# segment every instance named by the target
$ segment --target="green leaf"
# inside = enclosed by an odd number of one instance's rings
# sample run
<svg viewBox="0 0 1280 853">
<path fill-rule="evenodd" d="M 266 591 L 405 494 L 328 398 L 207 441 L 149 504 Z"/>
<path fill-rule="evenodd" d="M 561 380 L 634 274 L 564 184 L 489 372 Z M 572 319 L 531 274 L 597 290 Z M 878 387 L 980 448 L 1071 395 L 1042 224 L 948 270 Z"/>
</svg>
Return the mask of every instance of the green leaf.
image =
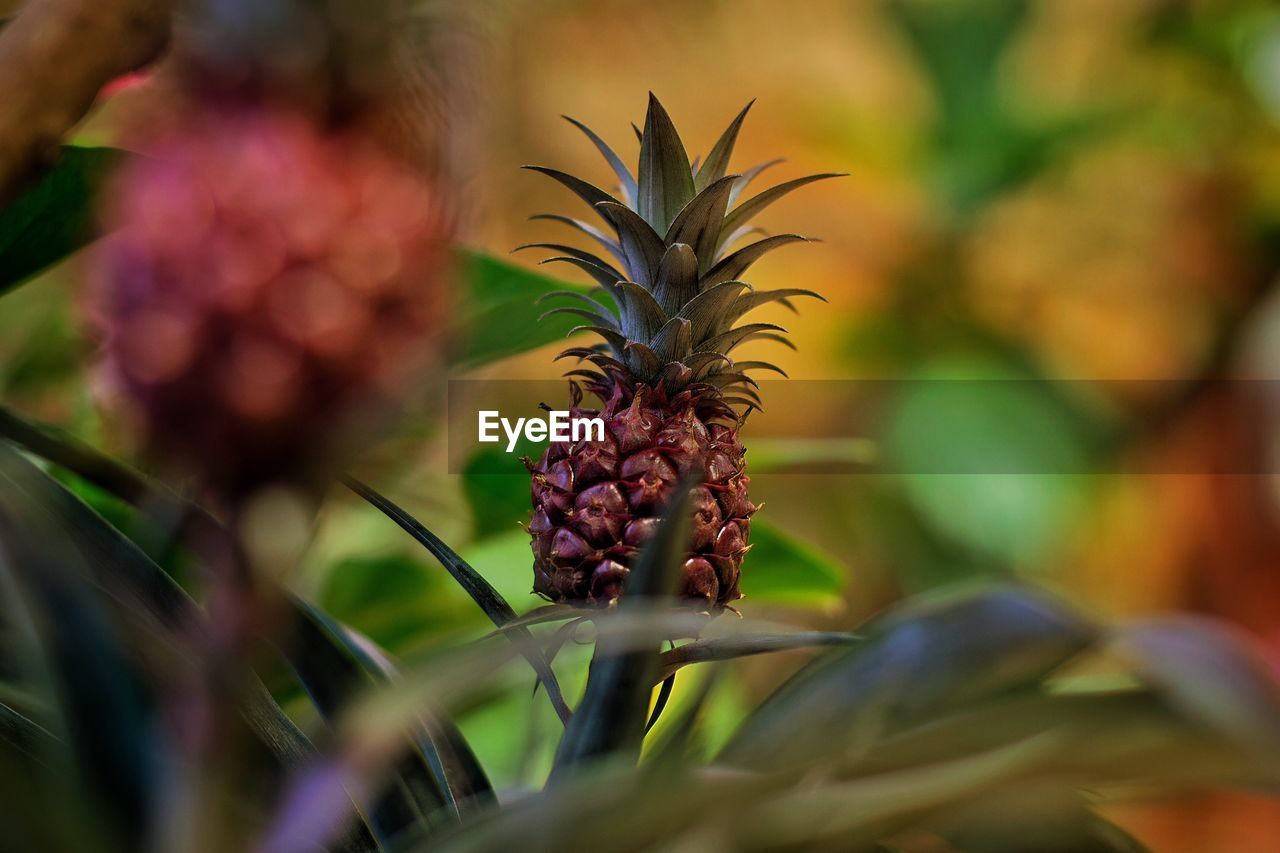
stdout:
<svg viewBox="0 0 1280 853">
<path fill-rule="evenodd" d="M 189 648 L 194 626 L 203 625 L 203 612 L 169 576 L 130 540 L 59 483 L 13 451 L 7 443 L 0 441 L 0 494 L 40 509 L 64 540 L 74 546 L 86 564 L 87 578 L 101 591 L 113 617 L 132 626 L 129 639 L 136 643 L 148 640 L 148 645 L 128 648 L 135 659 L 152 659 L 162 652 L 177 658 L 172 665 L 179 666 L 198 654 Z M 179 499 L 124 465 L 49 428 L 28 423 L 8 412 L 0 424 L 0 434 L 57 463 L 134 505 L 184 507 Z M 260 782 L 281 781 L 287 773 L 314 759 L 317 751 L 310 741 L 282 710 L 258 677 L 248 672 L 237 700 L 239 713 L 254 738 L 254 753 L 248 757 Z M 370 850 L 372 842 L 362 821 L 356 821 L 345 836 L 342 849 Z M 201 510 L 188 506 L 182 513 L 189 519 L 200 520 L 200 532 L 217 535 L 217 522 Z"/>
<path fill-rule="evenodd" d="M 660 669 L 659 648 L 615 649 L 603 638 L 597 644 L 583 698 L 565 731 L 557 753 L 551 779 L 562 781 L 572 776 L 576 767 L 610 756 L 626 757 L 633 761 L 638 756 L 649 716 L 649 700 Z M 630 570 L 617 610 L 623 615 L 672 596 L 689 541 L 691 488 L 700 472 L 685 475 L 662 513 L 662 522 L 650 543 L 641 551 Z"/>
<path fill-rule="evenodd" d="M 638 180 L 637 214 L 659 234 L 664 234 L 684 206 L 694 197 L 695 191 L 690 161 L 678 134 L 668 114 L 654 95 L 650 93 L 644 130 L 642 134 Z"/>
<path fill-rule="evenodd" d="M 380 647 L 396 652 L 420 645 L 425 639 L 464 629 L 474 624 L 470 611 L 461 611 L 453 594 L 457 589 L 452 579 L 443 575 L 429 558 L 416 551 L 410 553 L 397 549 L 388 553 L 356 554 L 338 560 L 326 570 L 324 584 L 318 598 L 320 606 L 335 619 L 357 630 Z"/>
<path fill-rule="evenodd" d="M 653 703 L 653 707 L 642 732 L 647 735 L 659 721 L 670 699 L 675 686 L 676 673 L 673 671 L 661 681 L 658 694 Z"/>
<path fill-rule="evenodd" d="M 70 282 L 56 281 L 51 276 L 50 285 L 61 292 L 52 295 L 44 288 L 20 288 L 7 294 L 0 313 L 0 339 L 4 351 L 0 358 L 0 398 L 19 399 L 38 399 L 52 388 L 77 388 L 83 384 L 88 349 L 78 300 L 70 297 Z"/>
<path fill-rule="evenodd" d="M 500 629 L 516 619 L 516 613 L 490 583 L 438 537 L 400 507 L 368 486 L 348 476 L 343 481 L 350 489 L 380 510 L 427 549 L 433 555 L 494 623 Z M 526 628 L 514 627 L 509 629 L 509 636 L 519 647 L 537 674 L 558 714 L 566 721 L 570 715 L 553 671 Z"/>
<path fill-rule="evenodd" d="M 175 582 L 132 542 L 56 481 L 14 452 L 7 443 L 0 442 L 0 472 L 7 493 L 36 505 L 56 521 L 59 529 L 82 555 L 95 582 L 113 593 L 108 599 L 121 615 L 139 627 L 148 627 L 180 649 L 193 624 L 199 624 L 203 617 L 198 607 Z M 314 754 L 314 747 L 271 698 L 265 687 L 255 679 L 248 687 L 241 710 L 260 741 L 281 768 L 296 765 Z M 38 446 L 62 463 L 93 460 L 88 472 L 108 489 L 130 483 L 146 483 L 145 479 L 133 471 L 86 446 L 69 444 L 65 452 L 56 450 L 59 439 L 53 431 L 44 429 L 35 432 L 42 438 Z M 145 503 L 148 496 L 124 487 L 112 493 L 132 502 Z M 27 447 L 34 452 L 44 454 L 37 447 Z"/>
<path fill-rule="evenodd" d="M 492 788 L 467 744 L 450 721 L 424 710 L 408 735 L 412 746 L 390 772 L 389 789 L 368 809 L 371 827 L 385 846 L 392 839 L 424 838 L 434 830 L 457 822 L 465 809 L 494 802 Z M 294 637 L 285 647 L 285 655 L 326 720 L 336 719 L 363 690 L 391 682 L 395 671 L 388 662 L 341 625 L 310 604 L 295 598 L 291 599 Z"/>
<path fill-rule="evenodd" d="M 744 560 L 742 585 L 749 601 L 761 601 L 820 607 L 832 606 L 840 601 L 846 578 L 846 569 L 834 558 L 772 524 L 760 514 L 751 519 L 751 551 Z"/>
<path fill-rule="evenodd" d="M 662 654 L 662 678 L 672 678 L 681 667 L 695 663 L 730 660 L 748 656 L 800 649 L 850 645 L 858 641 L 858 636 L 842 632 L 801 631 L 793 633 L 773 634 L 760 634 L 750 633 L 739 636 L 718 637 L 686 643 Z"/>
<path fill-rule="evenodd" d="M 1059 151 L 1078 148 L 1085 138 L 1114 123 L 1114 118 L 1101 111 L 1088 112 L 1048 125 L 1030 124 L 1018 110 L 1011 110 L 1010 88 L 1003 72 L 1004 60 L 1036 5 L 1025 0 L 986 0 L 976 3 L 942 3 L 931 0 L 893 0 L 885 4 L 891 22 L 898 26 L 933 91 L 938 114 L 924 168 L 934 186 L 938 201 L 962 221 L 976 214 L 998 194 L 1007 192 L 1040 173 Z"/>
<path fill-rule="evenodd" d="M 699 737 L 699 724 L 706 713 L 715 688 L 719 686 L 728 669 L 722 664 L 716 664 L 709 668 L 682 713 L 668 724 L 646 753 L 650 765 L 657 768 L 686 766 L 701 759 L 695 758 L 695 753 L 705 747 L 704 739 Z M 658 722 L 655 714 L 651 719 L 646 735 Z M 674 685 L 674 674 L 663 683 Z"/>
<path fill-rule="evenodd" d="M 0 447 L 0 544 L 0 588 L 11 617 L 24 618 L 31 627 L 35 646 L 22 664 L 39 667 L 56 709 L 57 730 L 70 754 L 72 766 L 102 814 L 112 819 L 102 830 L 120 832 L 117 841 L 127 846 L 143 845 L 160 781 L 152 757 L 156 739 L 141 672 L 129 659 L 120 622 L 110 618 L 87 576 L 81 557 L 44 506 L 25 500 L 27 495 L 11 486 L 12 465 L 23 464 L 13 452 Z"/>
<path fill-rule="evenodd" d="M 18 286 L 40 271 L 71 254 L 92 240 L 97 194 L 105 179 L 122 159 L 123 153 L 113 149 L 65 147 L 58 165 L 0 213 L 0 295 Z"/>
<path fill-rule="evenodd" d="M 1034 687 L 1043 677 L 1096 641 L 1097 630 L 1059 602 L 1029 588 L 1007 585 L 917 598 L 875 620 L 864 632 L 867 641 L 816 659 L 782 687 L 747 720 L 720 757 L 730 763 L 752 768 L 801 766 L 912 723 L 985 698 Z"/>
<path fill-rule="evenodd" d="M 535 322 L 541 311 L 535 304 L 538 299 L 556 291 L 568 290 L 589 294 L 587 286 L 569 283 L 501 261 L 483 253 L 462 250 L 459 254 L 460 272 L 466 295 L 460 310 L 463 314 L 458 320 L 460 347 L 451 356 L 452 366 L 470 368 L 533 349 L 563 339 L 576 324 L 573 318 L 556 314 L 540 322 Z"/>
<path fill-rule="evenodd" d="M 726 175 L 728 167 L 742 124 L 754 103 L 754 99 L 741 110 L 722 134 L 713 147 L 707 158 L 698 169 L 695 176 L 695 190 L 700 192 Z"/>
</svg>

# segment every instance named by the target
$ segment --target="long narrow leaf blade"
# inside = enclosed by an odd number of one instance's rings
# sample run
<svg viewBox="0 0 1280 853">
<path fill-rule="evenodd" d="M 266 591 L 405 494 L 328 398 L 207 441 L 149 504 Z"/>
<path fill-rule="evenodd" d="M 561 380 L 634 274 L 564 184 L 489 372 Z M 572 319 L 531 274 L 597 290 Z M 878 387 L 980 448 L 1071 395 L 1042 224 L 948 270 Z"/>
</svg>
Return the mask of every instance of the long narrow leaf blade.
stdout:
<svg viewBox="0 0 1280 853">
<path fill-rule="evenodd" d="M 851 645 L 860 639 L 855 635 L 842 632 L 805 631 L 788 634 L 750 634 L 702 640 L 685 644 L 662 654 L 661 678 L 673 676 L 682 667 L 696 663 L 730 660 L 742 657 L 792 650 Z"/>
<path fill-rule="evenodd" d="M 181 644 L 177 628 L 198 624 L 202 617 L 197 606 L 171 578 L 131 541 L 56 481 L 0 442 L 0 482 L 4 489 L 42 507 L 56 519 L 67 537 L 86 557 L 87 567 L 95 581 L 111 592 L 110 601 L 120 609 L 124 618 L 153 626 L 159 642 Z M 315 749 L 303 733 L 286 716 L 259 681 L 253 679 L 243 700 L 241 711 L 264 746 L 273 754 L 281 767 L 297 765 L 314 755 Z M 110 482 L 120 482 L 140 476 L 106 457 L 99 457 L 96 464 L 100 469 L 118 468 L 118 476 L 105 478 Z"/>
<path fill-rule="evenodd" d="M 81 560 L 62 534 L 53 529 L 40 507 L 28 505 L 13 491 L 0 490 L 0 571 L 5 607 L 23 607 L 30 619 L 56 713 L 75 772 L 96 804 L 114 819 L 103 830 L 129 846 L 143 843 L 159 781 L 151 757 L 155 737 L 142 676 L 124 651 L 124 639 L 84 581 Z"/>
<path fill-rule="evenodd" d="M 719 138 L 705 161 L 697 171 L 695 177 L 695 189 L 699 192 L 725 176 L 742 124 L 754 103 L 754 98 L 737 115 Z"/>
<path fill-rule="evenodd" d="M 405 754 L 391 770 L 389 787 L 369 809 L 370 824 L 385 845 L 394 837 L 399 844 L 411 837 L 425 838 L 433 831 L 457 822 L 465 808 L 493 801 L 492 788 L 467 745 L 451 723 L 425 712 L 408 733 Z M 292 597 L 290 604 L 295 636 L 284 652 L 325 719 L 334 720 L 365 690 L 391 681 L 391 671 L 356 640 L 350 631 L 307 602 Z"/>
<path fill-rule="evenodd" d="M 517 614 L 493 586 L 438 537 L 404 510 L 369 486 L 351 477 L 344 477 L 344 485 L 382 512 L 427 549 L 445 568 L 499 629 L 503 629 L 519 646 L 545 688 L 548 696 L 562 720 L 568 721 L 570 713 L 557 680 L 550 666 L 537 648 L 532 636 L 525 627 L 506 627 L 517 619 Z"/>
<path fill-rule="evenodd" d="M 824 655 L 804 668 L 750 716 L 721 754 L 722 761 L 747 767 L 797 766 L 830 755 L 832 751 L 908 722 L 915 722 L 993 695 L 1034 686 L 1047 674 L 1098 640 L 1097 628 L 1048 595 L 1012 584 L 910 603 L 881 617 L 867 628 L 865 642 Z"/>
<path fill-rule="evenodd" d="M 649 714 L 649 699 L 660 668 L 659 648 L 615 651 L 603 639 L 597 647 L 581 704 L 567 728 L 557 753 L 552 780 L 563 779 L 571 775 L 574 767 L 609 756 L 624 756 L 633 760 L 638 756 Z M 690 516 L 691 487 L 699 472 L 694 472 L 682 479 L 663 514 L 663 521 L 654 537 L 638 557 L 630 573 L 617 611 L 622 614 L 672 598 L 687 547 Z"/>
<path fill-rule="evenodd" d="M 624 200 L 633 202 L 637 194 L 637 185 L 636 180 L 621 159 L 601 137 L 583 123 L 569 116 L 562 116 L 580 130 L 595 145 L 597 149 L 610 165 L 618 179 L 623 192 Z"/>
<path fill-rule="evenodd" d="M 176 583 L 136 545 L 55 480 L 0 442 L 0 493 L 6 493 L 43 508 L 59 526 L 65 538 L 83 554 L 89 578 L 103 591 L 120 618 L 144 629 L 143 636 L 154 637 L 153 647 L 180 651 L 204 619 L 198 607 Z M 135 505 L 180 504 L 178 499 L 133 470 L 79 442 L 0 409 L 0 434 Z M 255 760 L 263 779 L 279 778 L 315 759 L 316 748 L 283 711 L 260 680 L 253 676 L 243 680 L 238 709 L 259 747 Z M 362 820 L 353 822 L 336 849 L 354 853 L 368 853 L 376 848 Z M 197 508 L 183 510 L 208 533 L 218 522 Z"/>
</svg>

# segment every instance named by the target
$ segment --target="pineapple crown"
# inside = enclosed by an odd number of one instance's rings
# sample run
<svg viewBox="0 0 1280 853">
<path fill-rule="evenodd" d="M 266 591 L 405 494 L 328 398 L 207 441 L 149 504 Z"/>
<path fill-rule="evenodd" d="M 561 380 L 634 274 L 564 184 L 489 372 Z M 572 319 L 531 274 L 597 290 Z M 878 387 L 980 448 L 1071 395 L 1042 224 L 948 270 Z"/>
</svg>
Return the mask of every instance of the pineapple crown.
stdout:
<svg viewBox="0 0 1280 853">
<path fill-rule="evenodd" d="M 752 104 L 746 105 L 722 134 L 705 160 L 692 162 L 666 110 L 651 92 L 644 127 L 635 129 L 641 149 L 635 176 L 602 138 L 578 120 L 564 117 L 587 136 L 610 165 L 619 182 L 617 197 L 567 173 L 541 166 L 525 166 L 555 179 L 593 207 L 607 229 L 561 214 L 541 214 L 532 218 L 561 222 L 594 239 L 613 260 L 561 243 L 532 243 L 516 249 L 543 248 L 559 253 L 545 261 L 569 263 L 585 271 L 599 285 L 589 294 L 560 290 L 545 296 L 575 299 L 580 305 L 554 307 L 544 315 L 568 313 L 588 320 L 569 332 L 592 331 L 605 339 L 598 347 L 568 349 L 557 358 L 576 357 L 593 363 L 601 372 L 579 369 L 568 374 L 586 377 L 595 389 L 638 382 L 673 392 L 694 387 L 750 409 L 761 405 L 750 372 L 764 369 L 786 375 L 779 367 L 764 361 L 734 361 L 729 354 L 748 340 L 768 339 L 793 347 L 781 326 L 763 322 L 737 324 L 744 315 L 765 303 L 778 302 L 794 310 L 792 297 L 821 295 L 798 287 L 759 292 L 740 278 L 755 261 L 773 249 L 807 239 L 797 234 L 769 235 L 748 223 L 762 210 L 794 189 L 838 174 L 816 174 L 784 182 L 739 203 L 739 197 L 754 177 L 782 160 L 767 161 L 738 174 L 726 174 L 740 128 Z M 734 245 L 756 233 L 763 237 L 735 250 Z"/>
</svg>

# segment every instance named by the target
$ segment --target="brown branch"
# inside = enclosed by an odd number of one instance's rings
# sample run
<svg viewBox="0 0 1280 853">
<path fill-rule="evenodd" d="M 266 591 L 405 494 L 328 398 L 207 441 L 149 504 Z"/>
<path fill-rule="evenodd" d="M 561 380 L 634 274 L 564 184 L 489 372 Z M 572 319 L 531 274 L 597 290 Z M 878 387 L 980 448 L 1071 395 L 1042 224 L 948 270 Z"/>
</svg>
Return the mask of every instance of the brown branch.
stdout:
<svg viewBox="0 0 1280 853">
<path fill-rule="evenodd" d="M 155 60 L 166 49 L 177 0 L 29 0 L 0 32 L 0 204 L 9 198 L 24 180 L 54 162 L 61 139 L 87 114 L 102 87 L 114 78 L 140 68 Z"/>
</svg>

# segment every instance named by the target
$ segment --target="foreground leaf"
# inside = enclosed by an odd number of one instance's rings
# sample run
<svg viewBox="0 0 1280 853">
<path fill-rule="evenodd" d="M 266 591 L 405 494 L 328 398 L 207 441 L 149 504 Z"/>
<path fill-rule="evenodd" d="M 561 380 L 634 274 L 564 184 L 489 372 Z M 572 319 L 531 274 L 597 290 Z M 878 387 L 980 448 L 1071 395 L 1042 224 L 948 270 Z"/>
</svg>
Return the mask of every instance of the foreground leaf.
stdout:
<svg viewBox="0 0 1280 853">
<path fill-rule="evenodd" d="M 729 660 L 743 657 L 797 649 L 849 645 L 858 641 L 858 636 L 842 632 L 803 631 L 789 634 L 748 634 L 693 641 L 663 653 L 661 677 L 665 679 L 671 677 L 682 667 L 695 663 Z"/>
<path fill-rule="evenodd" d="M 885 835 L 886 823 L 952 802 L 983 794 L 983 790 L 1030 768 L 1056 748 L 1060 740 L 1056 733 L 1046 733 L 998 747 L 990 751 L 946 762 L 934 762 L 889 773 L 816 787 L 797 786 L 791 791 L 751 810 L 736 828 L 736 837 L 758 849 L 863 849 Z"/>
<path fill-rule="evenodd" d="M 394 839 L 400 844 L 407 838 L 424 838 L 434 829 L 456 822 L 465 808 L 493 801 L 492 789 L 466 743 L 448 721 L 425 712 L 408 736 L 412 746 L 391 772 L 390 789 L 369 810 L 370 823 L 384 846 Z M 314 607 L 298 599 L 290 599 L 294 636 L 285 654 L 325 719 L 333 720 L 349 707 L 351 701 L 370 687 L 390 683 L 392 674 L 389 663 L 375 657 L 372 648 L 360 642 L 345 628 Z"/>
<path fill-rule="evenodd" d="M 184 646 L 183 631 L 200 624 L 202 617 L 197 606 L 176 583 L 129 540 L 65 488 L 0 441 L 0 492 L 35 506 L 57 523 L 58 530 L 83 556 L 90 576 L 100 589 L 111 592 L 107 599 L 142 634 L 150 634 L 159 644 L 156 649 L 176 653 Z M 263 743 L 284 766 L 300 763 L 314 754 L 314 747 L 275 703 L 260 682 L 252 682 L 242 712 Z"/>
<path fill-rule="evenodd" d="M 54 739 L 52 733 L 8 705 L 0 702 L 0 748 L 8 749 L 31 759 L 37 759 L 38 752 L 37 746 L 47 741 Z"/>
<path fill-rule="evenodd" d="M 649 714 L 649 700 L 660 669 L 658 647 L 619 650 L 602 638 L 597 644 L 582 702 L 566 730 L 557 753 L 551 778 L 562 780 L 578 766 L 611 755 L 624 756 L 632 760 L 638 756 Z M 633 564 L 618 606 L 619 615 L 626 615 L 672 597 L 687 546 L 690 514 L 691 475 L 685 475 L 663 513 L 660 528 Z"/>
<path fill-rule="evenodd" d="M 1227 626 L 1202 617 L 1172 616 L 1138 621 L 1119 630 L 1114 637 L 1114 648 L 1133 662 L 1140 677 L 1167 698 L 1172 705 L 1234 743 L 1268 758 L 1280 767 L 1280 687 L 1273 670 L 1246 638 Z"/>
<path fill-rule="evenodd" d="M 867 641 L 815 660 L 784 685 L 747 720 L 720 757 L 728 763 L 753 768 L 799 766 L 884 735 L 905 724 L 991 696 L 1035 686 L 1047 674 L 1094 643 L 1098 631 L 1060 603 L 1033 589 L 1010 585 L 933 597 L 908 603 L 871 622 L 863 633 Z"/>
<path fill-rule="evenodd" d="M 180 533 L 184 530 L 198 536 L 225 536 L 218 521 L 200 507 L 184 500 L 161 485 L 61 430 L 31 421 L 0 405 L 0 436 L 132 506 L 147 509 L 155 515 L 174 519 Z M 177 587 L 171 584 L 154 590 L 155 595 L 166 596 Z"/>
<path fill-rule="evenodd" d="M 193 652 L 190 646 L 193 637 L 206 629 L 200 609 L 175 582 L 136 545 L 56 481 L 0 441 L 0 493 L 39 508 L 83 557 L 90 580 L 102 591 L 115 616 L 131 626 L 131 654 L 137 659 L 163 658 L 168 666 L 188 666 Z M 5 411 L 0 436 L 33 440 L 31 450 L 50 457 L 91 479 L 122 499 L 140 505 L 177 507 L 203 531 L 217 530 L 217 522 L 201 510 L 185 504 L 138 473 L 87 446 L 60 436 L 56 431 L 37 428 Z M 283 711 L 257 676 L 250 673 L 242 682 L 238 709 L 254 738 L 257 750 L 251 760 L 258 767 L 256 783 L 270 787 L 287 773 L 313 760 L 317 752 L 310 741 Z M 373 845 L 362 822 L 343 838 L 340 850 L 367 851 Z"/>
<path fill-rule="evenodd" d="M 1274 762 L 1228 743 L 1167 704 L 1158 694 L 1140 689 L 1075 693 L 1030 693 L 1002 698 L 943 714 L 887 735 L 842 763 L 842 773 L 853 776 L 874 775 L 988 751 L 1008 743 L 1051 732 L 1061 735 L 1060 748 L 1047 755 L 1036 769 L 1040 778 L 1069 786 L 1084 778 L 1095 789 L 1141 785 L 1151 789 L 1173 790 L 1198 785 L 1274 785 L 1279 777 Z"/>
<path fill-rule="evenodd" d="M 52 724 L 60 741 L 42 743 L 49 755 L 63 753 L 95 805 L 92 811 L 108 818 L 100 830 L 130 847 L 144 842 L 160 780 L 151 759 L 155 738 L 151 721 L 153 712 L 140 673 L 125 651 L 126 639 L 93 595 L 78 554 L 49 518 L 46 506 L 25 503 L 22 494 L 4 487 L 0 494 L 0 591 L 8 612 L 0 625 L 23 619 L 29 628 L 30 645 L 19 665 L 39 669 L 37 684 L 48 693 Z M 32 752 L 34 729 L 22 733 L 24 751 Z M 6 459 L 0 463 L 0 480 L 5 486 Z M 9 712 L 5 716 L 10 724 L 22 719 Z"/>
<path fill-rule="evenodd" d="M 427 549 L 445 568 L 499 629 L 504 629 L 517 619 L 517 614 L 489 582 L 438 537 L 403 509 L 365 484 L 348 476 L 344 481 L 345 485 L 380 510 Z M 562 720 L 568 720 L 570 713 L 553 671 L 533 641 L 532 636 L 525 627 L 512 627 L 507 630 L 511 639 L 519 645 L 547 692 L 549 698 Z"/>
</svg>

